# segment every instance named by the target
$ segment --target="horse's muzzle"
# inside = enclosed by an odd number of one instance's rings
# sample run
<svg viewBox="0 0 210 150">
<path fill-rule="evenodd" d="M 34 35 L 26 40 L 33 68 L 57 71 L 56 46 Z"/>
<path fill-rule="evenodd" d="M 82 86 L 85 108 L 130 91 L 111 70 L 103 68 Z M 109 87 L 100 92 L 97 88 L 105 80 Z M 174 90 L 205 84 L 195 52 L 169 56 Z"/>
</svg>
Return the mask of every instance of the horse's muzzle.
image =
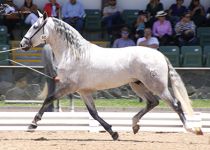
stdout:
<svg viewBox="0 0 210 150">
<path fill-rule="evenodd" d="M 21 40 L 20 46 L 23 50 L 27 51 L 28 50 L 32 47 L 30 43 L 26 40 L 22 41 Z"/>
</svg>

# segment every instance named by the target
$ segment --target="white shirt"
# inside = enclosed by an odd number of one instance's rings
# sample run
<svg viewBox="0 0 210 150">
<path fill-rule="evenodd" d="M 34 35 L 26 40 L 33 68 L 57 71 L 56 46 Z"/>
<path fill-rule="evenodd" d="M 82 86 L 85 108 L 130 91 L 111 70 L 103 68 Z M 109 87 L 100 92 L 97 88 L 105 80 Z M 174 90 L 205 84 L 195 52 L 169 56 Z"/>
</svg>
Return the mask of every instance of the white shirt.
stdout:
<svg viewBox="0 0 210 150">
<path fill-rule="evenodd" d="M 146 45 L 149 45 L 147 46 L 155 44 L 159 45 L 159 42 L 157 38 L 155 37 L 151 37 L 151 38 L 147 40 Z M 144 37 L 140 38 L 137 40 L 137 45 L 138 45 L 142 42 L 146 40 L 146 38 Z"/>
<path fill-rule="evenodd" d="M 121 12 L 121 9 L 116 6 L 106 6 L 105 8 L 104 6 L 103 13 L 105 13 L 112 14 L 118 12 L 118 11 Z"/>
</svg>

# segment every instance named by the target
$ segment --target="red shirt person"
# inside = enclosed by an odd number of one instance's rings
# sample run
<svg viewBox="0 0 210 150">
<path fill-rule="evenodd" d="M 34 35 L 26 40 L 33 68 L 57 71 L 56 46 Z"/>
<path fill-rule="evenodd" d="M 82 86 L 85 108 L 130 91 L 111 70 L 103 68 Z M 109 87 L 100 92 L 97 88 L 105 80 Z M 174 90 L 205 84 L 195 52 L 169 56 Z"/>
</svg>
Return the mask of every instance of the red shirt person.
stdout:
<svg viewBox="0 0 210 150">
<path fill-rule="evenodd" d="M 54 17 L 59 18 L 60 12 L 60 4 L 55 1 L 57 0 L 49 0 L 49 3 L 46 3 L 44 7 L 44 11 L 46 12 L 49 17 Z"/>
</svg>

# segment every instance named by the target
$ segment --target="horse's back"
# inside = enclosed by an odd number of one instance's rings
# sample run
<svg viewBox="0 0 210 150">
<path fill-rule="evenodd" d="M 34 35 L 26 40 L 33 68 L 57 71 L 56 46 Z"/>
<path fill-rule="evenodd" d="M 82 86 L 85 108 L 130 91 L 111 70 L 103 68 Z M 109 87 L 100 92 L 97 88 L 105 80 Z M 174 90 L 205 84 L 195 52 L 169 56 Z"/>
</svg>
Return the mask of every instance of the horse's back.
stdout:
<svg viewBox="0 0 210 150">
<path fill-rule="evenodd" d="M 99 59 L 100 59 L 99 62 L 102 61 L 109 61 L 110 63 L 112 62 L 115 64 L 121 63 L 121 65 L 128 63 L 129 65 L 133 62 L 134 63 L 140 63 L 143 65 L 158 65 L 158 64 L 162 65 L 166 64 L 165 57 L 162 53 L 155 49 L 150 48 L 141 46 L 134 46 L 122 48 L 103 48 L 96 46 L 92 46 L 94 47 L 93 50 L 94 52 L 92 53 L 94 58 L 93 58 L 94 60 Z"/>
</svg>

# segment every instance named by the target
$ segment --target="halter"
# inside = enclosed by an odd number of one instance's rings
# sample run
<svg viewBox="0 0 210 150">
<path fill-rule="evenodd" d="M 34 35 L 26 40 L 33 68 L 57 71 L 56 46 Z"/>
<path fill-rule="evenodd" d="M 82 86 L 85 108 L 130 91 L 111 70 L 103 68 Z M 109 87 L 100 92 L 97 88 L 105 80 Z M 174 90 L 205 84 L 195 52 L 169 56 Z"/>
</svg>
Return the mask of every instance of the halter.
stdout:
<svg viewBox="0 0 210 150">
<path fill-rule="evenodd" d="M 47 21 L 46 19 L 44 22 L 38 30 L 29 38 L 25 36 L 22 38 L 24 38 L 29 41 L 29 44 L 32 45 L 31 40 L 43 27 L 43 35 L 44 33 L 44 26 L 46 25 Z M 44 40 L 45 42 L 46 45 L 46 40 Z"/>
</svg>

